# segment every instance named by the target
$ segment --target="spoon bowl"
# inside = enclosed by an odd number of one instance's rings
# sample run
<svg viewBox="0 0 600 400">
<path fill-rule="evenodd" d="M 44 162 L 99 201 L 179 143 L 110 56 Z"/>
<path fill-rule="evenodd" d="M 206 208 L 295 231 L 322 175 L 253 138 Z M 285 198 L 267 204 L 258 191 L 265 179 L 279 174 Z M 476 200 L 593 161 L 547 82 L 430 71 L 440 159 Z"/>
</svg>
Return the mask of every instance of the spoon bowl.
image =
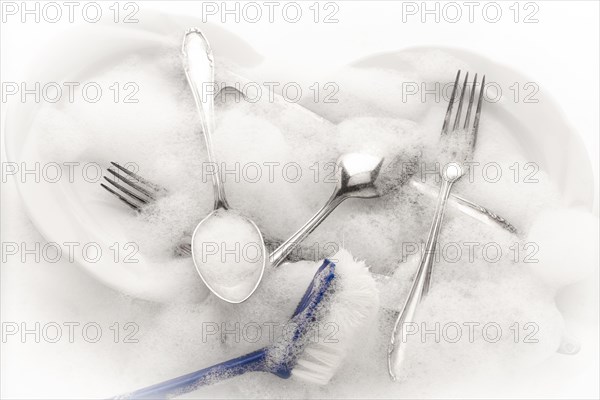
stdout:
<svg viewBox="0 0 600 400">
<path fill-rule="evenodd" d="M 264 274 L 266 255 L 266 249 L 261 232 L 254 222 L 234 211 L 222 208 L 213 211 L 200 222 L 195 229 L 192 236 L 192 256 L 196 270 L 204 283 L 217 297 L 230 303 L 240 303 L 248 299 L 258 287 Z"/>
<path fill-rule="evenodd" d="M 368 154 L 360 153 L 348 153 L 339 157 L 336 163 L 337 168 L 336 193 L 349 197 L 362 198 L 372 198 L 379 197 L 380 193 L 375 185 L 375 182 L 379 174 L 383 160 L 382 158 Z"/>
</svg>

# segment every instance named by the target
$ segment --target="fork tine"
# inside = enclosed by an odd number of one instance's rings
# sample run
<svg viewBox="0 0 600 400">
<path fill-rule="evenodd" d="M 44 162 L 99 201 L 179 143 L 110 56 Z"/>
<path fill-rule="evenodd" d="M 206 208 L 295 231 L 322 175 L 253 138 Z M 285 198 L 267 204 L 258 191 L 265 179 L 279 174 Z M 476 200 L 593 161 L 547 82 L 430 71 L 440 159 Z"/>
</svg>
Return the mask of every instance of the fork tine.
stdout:
<svg viewBox="0 0 600 400">
<path fill-rule="evenodd" d="M 457 130 L 460 123 L 460 119 L 462 110 L 465 91 L 468 82 L 468 78 L 469 74 L 468 71 L 465 76 L 465 77 L 458 105 L 454 123 L 453 128 L 453 130 Z"/>
<path fill-rule="evenodd" d="M 474 148 L 476 143 L 478 132 L 482 104 L 484 92 L 485 82 L 485 74 L 482 79 L 479 95 L 477 107 L 474 119 L 474 122 L 472 130 L 472 136 L 473 140 L 472 147 Z"/>
<path fill-rule="evenodd" d="M 104 179 L 112 185 L 126 194 L 132 197 L 143 204 L 144 205 L 148 203 L 148 200 L 145 199 L 139 195 L 115 181 L 110 178 L 105 176 Z"/>
<path fill-rule="evenodd" d="M 140 213 L 143 206 L 156 200 L 157 194 L 167 194 L 168 190 L 132 172 L 115 162 L 111 162 L 111 166 L 107 168 L 108 172 L 115 178 L 113 179 L 107 176 L 103 176 L 108 184 L 100 183 L 103 188 Z"/>
<path fill-rule="evenodd" d="M 468 127 L 470 120 L 472 109 L 477 82 L 477 78 L 478 76 L 476 72 L 473 82 L 472 89 L 471 87 L 469 102 L 466 115 L 464 124 L 463 129 L 466 131 Z"/>
<path fill-rule="evenodd" d="M 175 249 L 175 254 L 181 256 L 191 256 L 191 244 L 185 243 L 181 243 L 183 244 L 179 244 Z"/>
<path fill-rule="evenodd" d="M 461 71 L 462 70 L 458 70 L 455 81 L 454 86 L 448 106 L 446 114 L 444 120 L 442 130 L 442 134 L 447 134 L 448 132 L 448 127 L 451 116 L 452 110 L 453 105 L 460 77 Z"/>
<path fill-rule="evenodd" d="M 141 206 L 131 201 L 131 200 L 114 190 L 103 183 L 99 184 L 109 192 L 118 198 L 129 206 L 135 210 L 139 212 L 141 211 Z"/>
<path fill-rule="evenodd" d="M 142 193 L 148 197 L 153 200 L 157 200 L 156 199 L 153 193 L 139 184 L 121 175 L 111 167 L 110 166 L 107 170 L 116 178 L 126 184 L 132 187 L 138 191 Z"/>
<path fill-rule="evenodd" d="M 128 175 L 132 177 L 141 183 L 143 183 L 157 192 L 166 192 L 166 189 L 154 183 L 147 180 L 115 162 L 111 162 L 112 165 L 116 168 Z"/>
</svg>

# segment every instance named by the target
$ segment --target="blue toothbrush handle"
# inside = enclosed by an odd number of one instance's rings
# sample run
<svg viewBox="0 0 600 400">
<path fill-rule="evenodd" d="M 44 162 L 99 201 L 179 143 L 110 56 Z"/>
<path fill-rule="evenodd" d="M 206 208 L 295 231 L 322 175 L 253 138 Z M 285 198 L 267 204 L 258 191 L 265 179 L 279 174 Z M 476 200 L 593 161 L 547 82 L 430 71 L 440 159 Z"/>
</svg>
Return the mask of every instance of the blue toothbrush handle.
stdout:
<svg viewBox="0 0 600 400">
<path fill-rule="evenodd" d="M 266 349 L 262 349 L 219 364 L 169 380 L 132 392 L 119 396 L 114 399 L 165 399 L 188 393 L 195 390 L 199 387 L 217 382 L 252 371 L 268 371 L 265 367 Z"/>
</svg>

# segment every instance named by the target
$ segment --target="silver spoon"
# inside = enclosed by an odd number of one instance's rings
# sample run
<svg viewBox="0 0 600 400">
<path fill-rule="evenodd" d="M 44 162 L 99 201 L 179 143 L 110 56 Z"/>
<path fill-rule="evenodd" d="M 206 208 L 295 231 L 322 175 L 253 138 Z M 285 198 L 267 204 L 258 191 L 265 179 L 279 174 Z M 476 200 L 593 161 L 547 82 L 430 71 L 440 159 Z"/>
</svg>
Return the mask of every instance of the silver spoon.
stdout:
<svg viewBox="0 0 600 400">
<path fill-rule="evenodd" d="M 337 159 L 336 182 L 336 188 L 325 205 L 315 214 L 302 227 L 270 254 L 271 264 L 274 268 L 282 263 L 294 248 L 299 244 L 339 205 L 345 200 L 349 198 L 370 198 L 379 197 L 380 194 L 374 184 L 379 174 L 383 160 L 381 157 L 377 157 L 365 154 L 353 153 L 349 153 L 341 156 Z"/>
<path fill-rule="evenodd" d="M 211 134 L 214 128 L 214 100 L 212 95 L 208 95 L 202 89 L 202 85 L 214 85 L 214 62 L 211 48 L 207 40 L 198 29 L 192 28 L 184 36 L 182 49 L 185 73 L 194 98 L 200 119 L 207 150 L 209 162 L 215 166 L 215 171 L 212 175 L 214 194 L 214 210 L 197 225 L 192 236 L 192 257 L 198 273 L 205 284 L 216 296 L 230 303 L 241 303 L 250 297 L 258 287 L 264 272 L 266 261 L 266 250 L 261 232 L 253 221 L 231 210 L 226 199 L 223 184 L 212 146 Z M 251 258 L 242 252 L 249 244 L 256 252 Z M 232 260 L 231 247 L 227 244 L 235 246 Z"/>
</svg>

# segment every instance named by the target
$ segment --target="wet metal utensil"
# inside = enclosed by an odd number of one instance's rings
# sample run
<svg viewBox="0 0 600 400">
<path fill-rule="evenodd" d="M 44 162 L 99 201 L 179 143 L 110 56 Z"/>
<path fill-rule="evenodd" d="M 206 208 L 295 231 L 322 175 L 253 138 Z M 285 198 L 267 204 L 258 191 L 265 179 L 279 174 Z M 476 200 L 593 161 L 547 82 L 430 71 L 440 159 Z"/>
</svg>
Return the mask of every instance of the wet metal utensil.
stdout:
<svg viewBox="0 0 600 400">
<path fill-rule="evenodd" d="M 345 200 L 349 198 L 372 198 L 381 196 L 375 186 L 375 182 L 379 174 L 383 162 L 383 158 L 365 154 L 351 153 L 342 155 L 337 161 L 336 180 L 336 187 L 326 204 L 315 214 L 310 219 L 310 220 L 275 250 L 270 255 L 271 264 L 275 267 L 282 263 L 293 249 L 321 224 L 326 217 L 339 205 Z"/>
<path fill-rule="evenodd" d="M 460 74 L 460 69 L 457 74 L 454 87 L 445 117 L 442 129 L 442 141 L 449 140 L 466 135 L 470 139 L 467 151 L 450 152 L 450 161 L 441 172 L 442 184 L 439 192 L 437 206 L 427 240 L 409 295 L 394 325 L 388 349 L 388 371 L 392 380 L 398 380 L 397 372 L 405 356 L 407 332 L 409 326 L 413 323 L 418 306 L 430 289 L 432 272 L 435 259 L 435 251 L 444 216 L 447 203 L 453 184 L 461 178 L 465 172 L 462 165 L 475 143 L 478 131 L 485 81 L 485 75 L 482 80 L 474 119 L 471 126 L 471 116 L 477 82 L 476 74 L 472 86 L 463 127 L 460 125 L 465 91 L 468 81 L 468 72 L 465 78 L 452 128 L 449 130 L 450 123 L 454 101 L 456 97 Z"/>
<path fill-rule="evenodd" d="M 262 234 L 254 222 L 230 210 L 225 194 L 224 187 L 213 150 L 211 137 L 214 127 L 214 98 L 202 89 L 207 85 L 214 85 L 214 60 L 209 43 L 198 29 L 192 28 L 184 36 L 182 48 L 185 73 L 194 98 L 199 116 L 206 145 L 209 161 L 215 168 L 212 178 L 215 199 L 214 210 L 198 224 L 192 236 L 192 256 L 198 273 L 205 284 L 216 296 L 230 303 L 241 303 L 250 297 L 257 288 L 262 278 L 266 262 L 266 251 Z M 248 239 L 246 243 L 235 243 L 242 246 L 252 244 L 258 247 L 258 254 L 251 260 L 244 256 L 237 255 L 234 262 L 229 258 L 223 256 L 223 248 L 219 249 L 208 260 L 205 244 L 211 244 L 218 247 L 227 241 L 229 233 L 242 231 L 247 234 L 240 236 Z M 227 222 L 227 227 L 221 226 Z"/>
</svg>

